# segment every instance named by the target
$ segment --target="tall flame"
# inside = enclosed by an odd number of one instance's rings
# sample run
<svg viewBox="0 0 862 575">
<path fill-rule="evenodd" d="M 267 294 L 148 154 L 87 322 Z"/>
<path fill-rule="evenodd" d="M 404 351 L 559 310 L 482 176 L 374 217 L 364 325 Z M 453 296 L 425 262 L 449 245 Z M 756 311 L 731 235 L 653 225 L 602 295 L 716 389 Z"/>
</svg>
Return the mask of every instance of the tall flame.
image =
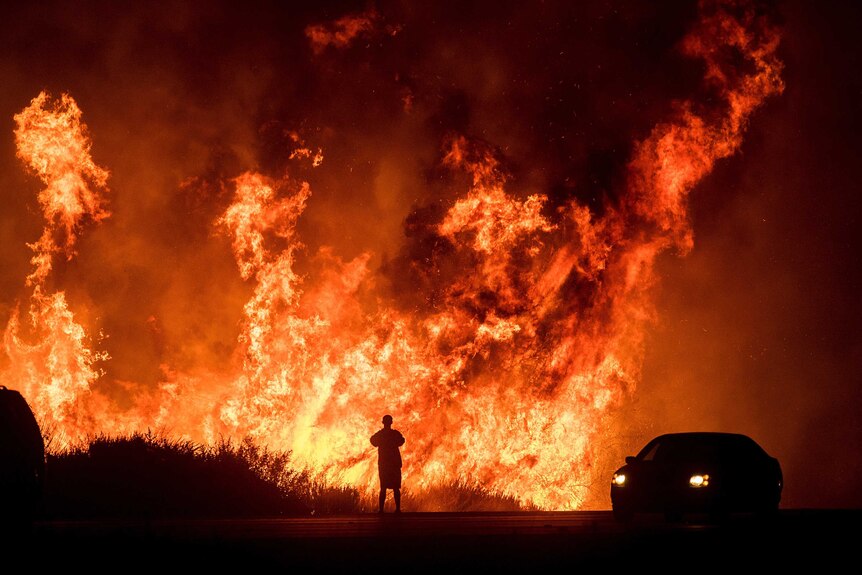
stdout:
<svg viewBox="0 0 862 575">
<path fill-rule="evenodd" d="M 4 335 L 4 345 L 11 362 L 5 378 L 20 385 L 45 425 L 58 431 L 58 438 L 78 433 L 93 426 L 81 404 L 93 381 L 102 374 L 96 367 L 97 362 L 107 359 L 107 354 L 92 350 L 85 329 L 76 322 L 63 292 L 46 293 L 45 283 L 52 269 L 54 258 L 59 252 L 71 259 L 79 229 L 86 218 L 97 221 L 109 216 L 101 203 L 109 172 L 94 163 L 89 152 L 91 144 L 81 119 L 81 111 L 74 100 L 66 94 L 54 101 L 43 91 L 20 113 L 15 116 L 17 155 L 46 185 L 38 197 L 46 222 L 42 237 L 30 246 L 35 253 L 31 261 L 35 270 L 27 277 L 27 284 L 33 287 L 29 305 L 30 327 L 33 341 L 24 340 L 18 310 L 13 313 Z"/>
<path fill-rule="evenodd" d="M 369 251 L 347 261 L 326 246 L 308 258 L 305 276 L 295 270 L 302 246 L 297 226 L 313 196 L 309 183 L 250 172 L 233 179 L 234 197 L 213 226 L 230 239 L 239 273 L 253 291 L 244 309 L 234 368 L 224 373 L 183 373 L 164 365 L 165 378 L 156 392 L 140 392 L 132 409 L 116 408 L 91 388 L 104 354 L 91 350 L 62 293 L 44 294 L 44 282 L 58 253 L 71 257 L 74 237 L 85 215 L 96 221 L 106 216 L 100 201 L 108 173 L 93 163 L 77 105 L 68 95 L 49 108 L 44 93 L 16 118 L 18 154 L 48 186 L 39 196 L 49 225 L 35 247 L 30 314 L 35 343 L 23 343 L 17 314 L 11 318 L 4 341 L 11 364 L 4 375 L 19 382 L 41 415 L 72 440 L 94 430 L 117 431 L 158 424 L 207 442 L 221 435 L 250 436 L 267 446 L 292 450 L 294 460 L 335 480 L 373 490 L 376 482 L 375 459 L 367 440 L 383 413 L 391 413 L 405 436 L 405 484 L 414 490 L 462 478 L 546 508 L 578 508 L 605 495 L 601 446 L 614 412 L 635 390 L 643 361 L 646 329 L 654 319 L 655 259 L 671 247 L 686 252 L 694 240 L 687 212 L 687 196 L 718 161 L 737 150 L 750 114 L 769 96 L 782 91 L 777 32 L 746 7 L 703 3 L 701 20 L 682 45 L 686 54 L 704 60 L 706 87 L 719 104 L 700 109 L 694 100 L 678 103 L 675 114 L 635 145 L 622 198 L 597 213 L 574 200 L 554 212 L 541 192 L 519 197 L 507 190 L 508 177 L 493 147 L 460 134 L 446 139 L 440 165 L 467 178 L 468 186 L 425 231 L 434 240 L 432 254 L 409 265 L 427 307 L 407 310 L 382 288 Z M 746 66 L 734 66 L 734 55 L 742 55 Z M 310 160 L 310 150 L 293 156 Z"/>
</svg>

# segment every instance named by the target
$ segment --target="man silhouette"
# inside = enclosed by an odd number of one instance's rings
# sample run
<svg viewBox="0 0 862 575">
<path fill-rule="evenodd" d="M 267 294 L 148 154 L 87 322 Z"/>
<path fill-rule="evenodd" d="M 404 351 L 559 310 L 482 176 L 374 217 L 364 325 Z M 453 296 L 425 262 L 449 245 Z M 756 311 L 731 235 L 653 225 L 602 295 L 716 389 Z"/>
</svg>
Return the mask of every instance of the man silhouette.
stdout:
<svg viewBox="0 0 862 575">
<path fill-rule="evenodd" d="M 383 513 L 387 489 L 392 489 L 396 508 L 395 512 L 400 514 L 400 496 L 402 460 L 399 447 L 405 443 L 405 439 L 399 431 L 391 428 L 393 420 L 392 416 L 387 414 L 382 418 L 383 428 L 371 436 L 370 440 L 372 445 L 378 448 L 378 467 L 380 483 L 379 502 L 379 513 Z"/>
</svg>

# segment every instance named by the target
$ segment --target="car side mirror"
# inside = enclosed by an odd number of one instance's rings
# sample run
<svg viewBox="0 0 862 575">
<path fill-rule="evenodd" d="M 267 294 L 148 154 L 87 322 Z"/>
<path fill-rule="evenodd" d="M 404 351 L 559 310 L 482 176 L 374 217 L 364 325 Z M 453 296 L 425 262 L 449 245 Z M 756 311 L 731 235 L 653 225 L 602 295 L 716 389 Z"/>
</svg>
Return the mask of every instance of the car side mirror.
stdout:
<svg viewBox="0 0 862 575">
<path fill-rule="evenodd" d="M 628 456 L 626 457 L 625 458 L 625 463 L 628 464 L 636 463 L 637 459 L 635 456 Z"/>
</svg>

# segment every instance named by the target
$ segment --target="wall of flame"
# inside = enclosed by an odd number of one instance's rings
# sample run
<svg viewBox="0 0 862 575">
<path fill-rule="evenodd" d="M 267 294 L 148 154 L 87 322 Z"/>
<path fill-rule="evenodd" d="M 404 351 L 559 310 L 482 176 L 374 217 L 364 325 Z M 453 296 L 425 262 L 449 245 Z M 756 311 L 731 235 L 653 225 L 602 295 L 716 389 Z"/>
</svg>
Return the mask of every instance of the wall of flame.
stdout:
<svg viewBox="0 0 862 575">
<path fill-rule="evenodd" d="M 397 78 L 399 128 L 356 137 L 344 116 L 362 112 L 334 98 L 320 108 L 340 117 L 317 131 L 274 114 L 257 129 L 227 128 L 235 147 L 221 153 L 184 148 L 182 128 L 138 143 L 135 134 L 112 134 L 105 144 L 130 147 L 104 166 L 73 94 L 40 92 L 14 118 L 15 153 L 32 181 L 38 181 L 43 230 L 29 243 L 30 263 L 4 333 L 3 380 L 24 392 L 57 450 L 99 433 L 115 434 L 151 428 L 200 441 L 250 436 L 265 446 L 292 451 L 294 460 L 333 481 L 376 489 L 375 457 L 367 439 L 387 412 L 406 436 L 404 480 L 410 490 L 463 479 L 545 508 L 575 509 L 598 504 L 607 496 L 606 473 L 623 449 L 612 445 L 627 426 L 616 417 L 640 382 L 649 327 L 656 321 L 657 258 L 669 251 L 684 254 L 694 245 L 687 198 L 718 161 L 737 151 L 752 112 L 783 89 L 777 32 L 767 15 L 741 3 L 704 2 L 673 45 L 681 66 L 697 72 L 686 97 L 672 98 L 628 144 L 613 181 L 598 199 L 549 189 L 546 175 L 516 164 L 532 160 L 532 154 L 453 120 L 418 143 L 406 137 L 435 96 L 418 80 Z M 374 9 L 316 23 L 303 29 L 308 61 L 331 75 L 341 54 L 367 42 L 381 47 L 411 32 Z M 176 153 L 209 170 L 164 172 L 156 166 L 136 171 L 133 155 L 144 152 L 151 159 Z M 177 192 L 173 198 L 147 194 L 112 205 L 112 197 L 169 185 Z M 255 79 L 223 111 L 234 113 L 261 83 Z M 180 117 L 194 137 L 208 129 L 200 119 Z M 439 113 L 459 115 L 457 108 L 424 114 L 423 127 Z M 127 186 L 116 180 L 123 171 L 136 182 Z M 102 258 L 81 261 L 88 249 Z M 372 172 L 359 158 L 375 158 Z"/>
</svg>

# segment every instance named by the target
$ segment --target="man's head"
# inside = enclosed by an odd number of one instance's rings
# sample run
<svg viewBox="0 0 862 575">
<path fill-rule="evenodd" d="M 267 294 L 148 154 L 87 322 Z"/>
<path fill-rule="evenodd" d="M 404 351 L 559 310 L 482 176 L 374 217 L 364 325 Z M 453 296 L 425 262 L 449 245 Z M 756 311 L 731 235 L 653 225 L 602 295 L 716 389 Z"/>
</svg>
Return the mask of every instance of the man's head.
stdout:
<svg viewBox="0 0 862 575">
<path fill-rule="evenodd" d="M 387 414 L 383 416 L 382 421 L 383 425 L 388 427 L 392 425 L 393 420 L 392 416 Z"/>
</svg>

